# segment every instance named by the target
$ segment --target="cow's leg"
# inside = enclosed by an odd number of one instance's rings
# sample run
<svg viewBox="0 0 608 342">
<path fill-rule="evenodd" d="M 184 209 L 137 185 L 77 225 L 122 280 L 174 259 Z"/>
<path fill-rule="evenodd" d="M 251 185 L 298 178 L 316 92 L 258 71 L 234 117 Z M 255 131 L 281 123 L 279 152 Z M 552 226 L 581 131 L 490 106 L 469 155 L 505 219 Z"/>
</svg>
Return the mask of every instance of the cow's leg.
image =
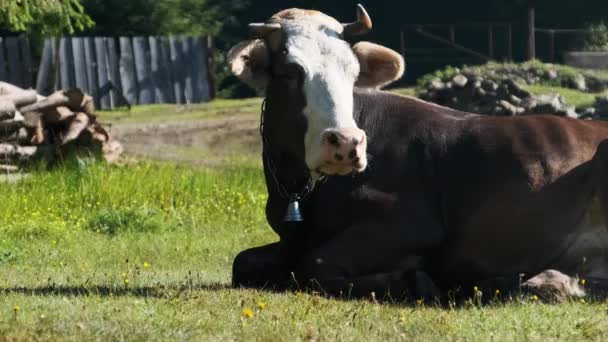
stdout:
<svg viewBox="0 0 608 342">
<path fill-rule="evenodd" d="M 431 220 L 422 221 L 416 220 L 417 215 L 405 216 L 411 219 L 411 225 L 392 222 L 370 222 L 357 224 L 343 232 L 317 249 L 304 254 L 294 271 L 298 280 L 317 285 L 325 291 L 331 293 L 344 293 L 350 289 L 357 289 L 357 293 L 368 293 L 374 291 L 377 295 L 397 292 L 390 288 L 402 290 L 410 289 L 412 283 L 403 272 L 403 278 L 394 275 L 386 277 L 381 276 L 374 279 L 373 274 L 384 273 L 388 270 L 414 271 L 422 266 L 418 265 L 407 270 L 401 267 L 401 261 L 409 255 L 425 254 L 440 244 L 443 238 L 443 231 L 440 225 Z M 356 284 L 357 277 L 360 283 Z"/>
<path fill-rule="evenodd" d="M 288 269 L 281 252 L 279 243 L 275 243 L 264 246 L 258 247 L 245 250 L 238 254 L 233 262 L 232 275 L 232 285 L 236 287 L 242 286 L 242 287 L 265 288 L 279 290 L 284 288 L 289 283 L 289 274 Z"/>
</svg>

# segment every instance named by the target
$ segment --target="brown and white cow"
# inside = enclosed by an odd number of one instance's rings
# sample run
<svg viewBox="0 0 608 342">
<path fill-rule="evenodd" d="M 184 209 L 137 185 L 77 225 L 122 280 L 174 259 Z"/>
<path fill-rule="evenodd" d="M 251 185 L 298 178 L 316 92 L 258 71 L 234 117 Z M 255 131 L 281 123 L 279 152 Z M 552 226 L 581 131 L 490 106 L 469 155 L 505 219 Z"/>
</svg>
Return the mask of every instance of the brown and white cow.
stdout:
<svg viewBox="0 0 608 342">
<path fill-rule="evenodd" d="M 256 38 L 239 44 L 228 54 L 232 71 L 248 85 L 266 90 L 263 132 L 264 144 L 264 170 L 269 196 L 266 208 L 268 222 L 281 238 L 281 242 L 240 252 L 233 265 L 233 284 L 278 287 L 293 281 L 301 282 L 312 279 L 328 292 L 348 291 L 352 294 L 381 293 L 424 295 L 434 285 L 444 290 L 497 278 L 505 289 L 518 282 L 520 272 L 531 276 L 547 269 L 599 279 L 608 278 L 607 181 L 608 123 L 547 116 L 493 117 L 460 112 L 415 99 L 383 92 L 377 89 L 401 77 L 404 69 L 403 59 L 392 50 L 365 41 L 350 47 L 345 38 L 368 31 L 372 21 L 360 5 L 356 23 L 342 24 L 321 12 L 291 9 L 277 13 L 267 23 L 250 25 Z M 303 223 L 284 222 L 286 209 L 293 195 L 300 195 Z"/>
</svg>

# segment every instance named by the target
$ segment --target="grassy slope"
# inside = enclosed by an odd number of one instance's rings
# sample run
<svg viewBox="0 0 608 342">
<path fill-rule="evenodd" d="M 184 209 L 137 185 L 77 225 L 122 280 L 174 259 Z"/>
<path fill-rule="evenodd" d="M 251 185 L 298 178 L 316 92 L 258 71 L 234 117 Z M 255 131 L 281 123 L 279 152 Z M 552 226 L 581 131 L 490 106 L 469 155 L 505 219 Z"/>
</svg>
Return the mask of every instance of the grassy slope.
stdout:
<svg viewBox="0 0 608 342">
<path fill-rule="evenodd" d="M 247 99 L 233 100 L 221 99 L 215 100 L 209 103 L 186 105 L 146 105 L 133 107 L 130 111 L 125 108 L 121 108 L 111 111 L 100 111 L 99 115 L 102 121 L 114 123 L 133 123 L 137 122 L 158 123 L 169 121 L 183 121 L 205 119 L 258 113 L 261 105 L 262 99 L 258 98 L 251 98 Z"/>
<path fill-rule="evenodd" d="M 260 167 L 228 162 L 220 168 L 200 169 L 163 163 L 140 162 L 121 167 L 73 163 L 62 169 L 37 174 L 15 185 L 1 184 L 0 237 L 0 336 L 6 339 L 59 339 L 82 340 L 102 339 L 157 340 L 202 338 L 216 340 L 291 340 L 298 339 L 361 340 L 462 339 L 487 340 L 493 336 L 502 339 L 603 339 L 608 337 L 607 305 L 601 303 L 546 305 L 528 299 L 518 303 L 498 304 L 483 308 L 473 306 L 451 310 L 439 309 L 429 305 L 410 307 L 393 304 L 378 305 L 370 301 L 339 301 L 308 294 L 290 293 L 281 294 L 228 288 L 232 258 L 242 249 L 276 240 L 266 224 L 263 211 L 265 191 Z M 153 106 L 137 115 L 161 117 Z M 195 112 L 197 118 L 216 114 Z"/>
<path fill-rule="evenodd" d="M 600 93 L 593 93 L 583 92 L 572 89 L 563 88 L 559 87 L 542 85 L 524 85 L 523 87 L 529 91 L 533 94 L 539 95 L 551 93 L 558 93 L 562 95 L 566 100 L 567 104 L 573 105 L 577 108 L 583 109 L 589 107 L 590 107 L 594 104 L 596 96 L 604 95 L 608 95 L 608 92 Z"/>
</svg>

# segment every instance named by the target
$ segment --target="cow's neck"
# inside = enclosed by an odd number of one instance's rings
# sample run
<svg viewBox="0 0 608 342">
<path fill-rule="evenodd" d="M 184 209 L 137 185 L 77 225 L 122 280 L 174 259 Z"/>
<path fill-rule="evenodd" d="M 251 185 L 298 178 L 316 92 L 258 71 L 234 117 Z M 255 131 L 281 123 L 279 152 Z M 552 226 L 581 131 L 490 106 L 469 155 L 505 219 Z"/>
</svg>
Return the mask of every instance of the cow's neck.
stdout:
<svg viewBox="0 0 608 342">
<path fill-rule="evenodd" d="M 270 196 L 277 196 L 283 200 L 287 201 L 291 195 L 302 195 L 306 192 L 305 188 L 310 185 L 311 176 L 305 163 L 304 154 L 295 152 L 293 147 L 285 143 L 285 136 L 297 136 L 297 133 L 285 132 L 286 127 L 282 127 L 281 123 L 275 119 L 280 115 L 286 115 L 282 111 L 268 103 L 263 114 L 263 134 L 263 164 L 267 187 Z"/>
</svg>

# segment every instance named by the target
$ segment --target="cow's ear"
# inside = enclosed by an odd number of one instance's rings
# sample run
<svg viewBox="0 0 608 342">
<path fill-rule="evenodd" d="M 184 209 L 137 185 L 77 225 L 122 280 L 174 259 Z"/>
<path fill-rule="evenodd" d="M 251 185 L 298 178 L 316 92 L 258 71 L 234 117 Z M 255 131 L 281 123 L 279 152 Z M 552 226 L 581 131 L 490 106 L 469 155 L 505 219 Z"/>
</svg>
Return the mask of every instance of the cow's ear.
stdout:
<svg viewBox="0 0 608 342">
<path fill-rule="evenodd" d="M 360 87 L 377 88 L 381 88 L 401 78 L 405 69 L 405 62 L 402 56 L 394 50 L 375 44 L 367 42 L 359 42 L 352 48 L 360 63 L 360 73 L 356 85 Z"/>
<path fill-rule="evenodd" d="M 267 47 L 264 41 L 259 39 L 242 41 L 230 49 L 227 56 L 232 73 L 249 86 L 257 90 L 264 90 L 268 84 L 269 78 L 268 70 L 269 60 L 269 56 Z"/>
</svg>

